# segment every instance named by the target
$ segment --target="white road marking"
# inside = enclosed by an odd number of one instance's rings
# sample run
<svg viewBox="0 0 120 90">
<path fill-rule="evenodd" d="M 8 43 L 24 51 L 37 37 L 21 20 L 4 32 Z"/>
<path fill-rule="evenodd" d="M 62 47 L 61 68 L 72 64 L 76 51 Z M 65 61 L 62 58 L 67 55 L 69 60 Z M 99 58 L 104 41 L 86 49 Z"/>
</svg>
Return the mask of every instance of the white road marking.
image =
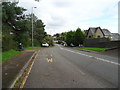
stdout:
<svg viewBox="0 0 120 90">
<path fill-rule="evenodd" d="M 63 48 L 58 45 L 60 48 L 60 49 L 68 51 L 73 53 L 78 54 L 89 57 L 91 57 L 89 58 L 93 57 L 97 60 L 102 61 L 113 64 L 118 65 L 120 65 L 119 63 L 111 61 L 104 59 L 92 56 L 80 53 L 80 52 L 73 51 L 68 49 Z"/>
<path fill-rule="evenodd" d="M 85 75 L 85 73 L 79 69 L 79 72 L 83 75 Z"/>
</svg>

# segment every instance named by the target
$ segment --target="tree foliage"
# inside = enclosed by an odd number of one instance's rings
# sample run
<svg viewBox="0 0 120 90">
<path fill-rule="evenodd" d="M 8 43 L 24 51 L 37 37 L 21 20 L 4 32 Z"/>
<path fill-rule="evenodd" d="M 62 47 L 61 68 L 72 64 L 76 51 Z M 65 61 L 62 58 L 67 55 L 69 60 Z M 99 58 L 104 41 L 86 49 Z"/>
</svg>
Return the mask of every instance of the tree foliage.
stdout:
<svg viewBox="0 0 120 90">
<path fill-rule="evenodd" d="M 30 15 L 24 15 L 24 12 L 27 10 L 21 7 L 17 6 L 17 3 L 3 2 L 2 5 L 2 17 L 3 15 L 2 20 L 3 24 L 2 25 L 2 34 L 3 51 L 4 51 L 12 49 L 17 48 L 17 46 L 20 42 L 22 43 L 24 47 L 29 46 L 31 45 L 32 29 L 32 17 L 31 13 Z M 43 41 L 46 34 L 44 27 L 46 26 L 44 24 L 41 19 L 40 21 L 33 13 L 34 18 L 33 16 L 34 34 L 34 45 L 37 46 L 41 45 L 41 44 Z"/>
<path fill-rule="evenodd" d="M 66 39 L 67 32 L 63 32 L 62 34 L 61 32 L 61 37 L 60 37 L 62 41 L 65 41 Z"/>
<path fill-rule="evenodd" d="M 74 39 L 75 41 L 75 36 L 74 38 L 75 34 L 75 31 L 69 31 L 68 33 L 67 31 L 66 39 L 67 40 L 65 40 L 68 46 L 70 46 L 70 45 L 75 43 Z"/>
<path fill-rule="evenodd" d="M 65 41 L 69 47 L 70 46 L 71 46 L 72 43 L 74 46 L 79 46 L 81 43 L 82 45 L 86 37 L 84 32 L 79 28 L 78 28 L 74 31 L 70 30 L 72 31 L 62 33 L 58 36 L 61 36 L 57 38 L 61 38 L 58 40 Z"/>
<path fill-rule="evenodd" d="M 75 46 L 79 46 L 79 44 L 83 44 L 85 38 L 85 34 L 82 32 L 80 28 L 77 28 L 77 29 L 75 33 L 75 41 L 74 39 L 75 43 L 74 42 Z"/>
<path fill-rule="evenodd" d="M 46 35 L 44 39 L 44 43 L 47 43 L 51 46 L 55 45 L 53 43 L 53 37 L 50 35 Z"/>
</svg>

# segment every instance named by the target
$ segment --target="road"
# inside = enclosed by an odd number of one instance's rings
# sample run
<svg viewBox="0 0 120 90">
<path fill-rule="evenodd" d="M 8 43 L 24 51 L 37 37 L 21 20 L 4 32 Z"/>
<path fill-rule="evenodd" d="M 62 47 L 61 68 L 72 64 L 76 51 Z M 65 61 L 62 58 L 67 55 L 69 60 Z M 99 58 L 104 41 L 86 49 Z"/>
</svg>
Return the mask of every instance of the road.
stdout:
<svg viewBox="0 0 120 90">
<path fill-rule="evenodd" d="M 39 52 L 32 69 L 30 74 L 25 84 L 24 88 L 117 88 L 118 86 L 118 66 L 119 66 L 117 58 L 104 55 L 101 55 L 93 53 L 76 50 L 58 45 L 56 45 L 53 47 L 40 49 L 42 50 Z"/>
</svg>

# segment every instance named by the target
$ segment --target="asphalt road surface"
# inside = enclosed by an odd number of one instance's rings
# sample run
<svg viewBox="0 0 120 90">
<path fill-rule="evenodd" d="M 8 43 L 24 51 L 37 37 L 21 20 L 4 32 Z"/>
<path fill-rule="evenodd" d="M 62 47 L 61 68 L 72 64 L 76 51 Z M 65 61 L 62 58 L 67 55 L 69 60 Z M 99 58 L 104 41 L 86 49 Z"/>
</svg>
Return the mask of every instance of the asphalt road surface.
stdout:
<svg viewBox="0 0 120 90">
<path fill-rule="evenodd" d="M 41 50 L 39 53 L 37 58 L 36 59 L 30 74 L 25 84 L 24 88 L 117 88 L 118 86 L 118 66 L 119 66 L 117 57 L 112 57 L 104 55 L 101 55 L 93 53 L 76 50 L 58 45 L 53 46 L 55 47 L 45 48 L 41 49 Z"/>
</svg>

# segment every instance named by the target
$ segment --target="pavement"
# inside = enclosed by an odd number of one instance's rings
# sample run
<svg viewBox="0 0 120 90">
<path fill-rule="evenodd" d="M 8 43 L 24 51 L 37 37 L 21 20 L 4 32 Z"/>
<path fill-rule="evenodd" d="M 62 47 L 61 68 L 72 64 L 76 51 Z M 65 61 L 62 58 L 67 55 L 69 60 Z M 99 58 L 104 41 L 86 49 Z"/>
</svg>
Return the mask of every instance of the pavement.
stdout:
<svg viewBox="0 0 120 90">
<path fill-rule="evenodd" d="M 24 52 L 20 54 L 13 58 L 14 59 L 9 60 L 3 64 L 2 65 L 2 88 L 9 88 L 11 84 L 12 84 L 19 73 L 20 71 L 29 60 L 35 51 L 36 50 L 24 50 L 26 51 L 22 51 Z"/>
<path fill-rule="evenodd" d="M 117 88 L 118 86 L 118 66 L 120 65 L 118 62 L 118 57 L 115 57 L 103 54 L 96 53 L 86 52 L 65 47 L 59 45 L 55 45 L 54 47 L 47 48 L 43 48 L 38 54 L 38 55 L 35 60 L 35 62 L 28 78 L 24 86 L 24 88 Z"/>
<path fill-rule="evenodd" d="M 102 52 L 99 54 L 106 55 L 114 57 L 118 57 L 118 56 L 120 52 L 120 48 L 114 48 L 116 49 L 111 49 L 104 52 Z"/>
<path fill-rule="evenodd" d="M 120 48 L 113 48 L 112 50 L 112 48 L 105 51 L 100 52 L 88 50 L 84 50 L 76 48 L 73 49 L 75 49 L 86 52 L 94 53 L 102 55 L 105 55 L 113 57 L 118 57 L 118 55 L 120 52 L 119 53 L 120 49 Z M 72 47 L 67 47 L 70 48 Z"/>
</svg>

